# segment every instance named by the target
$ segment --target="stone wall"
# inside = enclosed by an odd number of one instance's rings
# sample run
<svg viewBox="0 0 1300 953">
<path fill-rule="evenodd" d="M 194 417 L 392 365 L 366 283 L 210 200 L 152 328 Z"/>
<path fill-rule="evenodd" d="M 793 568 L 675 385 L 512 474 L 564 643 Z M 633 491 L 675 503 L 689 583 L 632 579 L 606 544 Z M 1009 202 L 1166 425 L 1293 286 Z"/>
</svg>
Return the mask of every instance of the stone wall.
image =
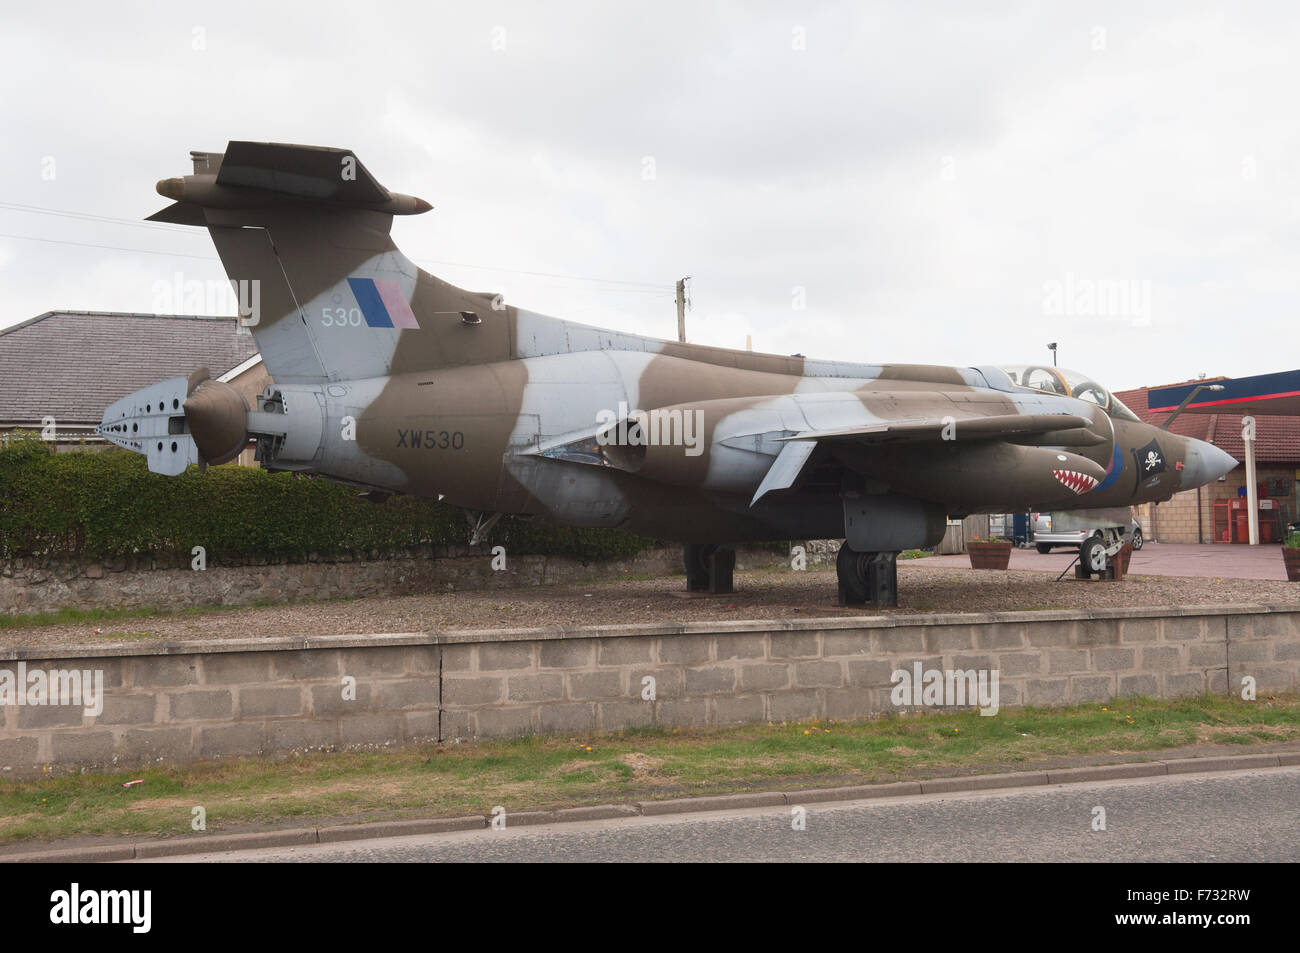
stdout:
<svg viewBox="0 0 1300 953">
<path fill-rule="evenodd" d="M 0 777 L 23 777 L 41 772 L 329 750 L 542 733 L 587 734 L 645 725 L 696 726 L 859 718 L 893 710 L 891 674 L 919 662 L 927 669 L 997 670 L 1002 710 L 1026 704 L 1054 706 L 1136 695 L 1171 697 L 1240 691 L 1241 677 L 1254 676 L 1262 693 L 1300 691 L 1300 611 L 1258 606 L 1237 606 L 847 618 L 465 632 L 182 643 L 162 647 L 0 649 L 0 684 L 16 681 L 19 669 L 101 671 L 105 685 L 102 712 L 88 715 L 82 705 L 0 705 Z M 648 676 L 654 680 L 654 699 L 645 697 Z"/>
<path fill-rule="evenodd" d="M 201 571 L 150 558 L 97 563 L 20 561 L 0 567 L 0 613 L 11 614 L 64 608 L 152 608 L 291 602 L 344 597 L 387 596 L 467 589 L 501 588 L 619 578 L 625 574 L 656 575 L 683 571 L 680 547 L 647 550 L 631 559 L 585 562 L 570 556 L 507 555 L 505 571 L 494 571 L 489 546 L 401 554 L 387 559 L 316 559 L 303 563 L 282 563 L 210 568 Z M 741 547 L 737 554 L 738 569 L 786 563 L 788 556 L 769 549 Z M 809 566 L 826 560 L 809 552 Z"/>
</svg>

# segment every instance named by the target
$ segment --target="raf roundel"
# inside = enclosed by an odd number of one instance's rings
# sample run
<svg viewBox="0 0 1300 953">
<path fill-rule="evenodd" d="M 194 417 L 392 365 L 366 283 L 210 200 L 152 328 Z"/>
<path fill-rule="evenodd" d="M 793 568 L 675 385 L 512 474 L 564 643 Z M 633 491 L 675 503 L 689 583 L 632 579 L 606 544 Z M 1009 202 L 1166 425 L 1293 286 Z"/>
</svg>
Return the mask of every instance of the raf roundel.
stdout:
<svg viewBox="0 0 1300 953">
<path fill-rule="evenodd" d="M 369 327 L 419 329 L 419 324 L 397 281 L 354 277 L 349 277 L 347 281 Z"/>
</svg>

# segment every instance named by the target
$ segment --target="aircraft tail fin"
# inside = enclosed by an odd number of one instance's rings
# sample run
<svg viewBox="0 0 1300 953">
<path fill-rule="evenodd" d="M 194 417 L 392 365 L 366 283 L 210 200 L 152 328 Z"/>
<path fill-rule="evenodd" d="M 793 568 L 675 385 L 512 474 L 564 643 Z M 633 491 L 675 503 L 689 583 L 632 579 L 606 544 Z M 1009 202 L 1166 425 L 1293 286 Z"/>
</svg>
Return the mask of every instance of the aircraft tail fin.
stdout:
<svg viewBox="0 0 1300 953">
<path fill-rule="evenodd" d="M 419 269 L 397 249 L 390 236 L 393 216 L 425 213 L 432 207 L 422 199 L 387 190 L 349 150 L 288 144 L 231 141 L 224 153 L 192 152 L 193 174 L 159 181 L 157 191 L 175 202 L 149 219 L 207 227 L 240 302 L 240 321 L 252 329 L 268 372 L 279 385 L 365 378 L 503 359 L 511 353 L 510 309 L 490 306 L 484 296 L 456 288 Z"/>
</svg>

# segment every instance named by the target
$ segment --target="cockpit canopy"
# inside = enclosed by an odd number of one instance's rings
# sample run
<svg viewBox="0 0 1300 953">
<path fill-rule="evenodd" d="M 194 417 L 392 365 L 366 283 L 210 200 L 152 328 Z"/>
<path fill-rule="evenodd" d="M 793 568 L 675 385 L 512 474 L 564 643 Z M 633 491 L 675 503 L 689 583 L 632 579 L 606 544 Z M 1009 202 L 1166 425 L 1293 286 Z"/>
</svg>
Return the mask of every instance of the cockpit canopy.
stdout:
<svg viewBox="0 0 1300 953">
<path fill-rule="evenodd" d="M 1113 417 L 1135 422 L 1140 422 L 1138 417 L 1101 385 L 1084 375 L 1067 369 L 1042 365 L 1012 365 L 999 368 L 1010 378 L 1012 384 L 1018 388 L 1043 391 L 1088 401 L 1099 406 Z"/>
</svg>

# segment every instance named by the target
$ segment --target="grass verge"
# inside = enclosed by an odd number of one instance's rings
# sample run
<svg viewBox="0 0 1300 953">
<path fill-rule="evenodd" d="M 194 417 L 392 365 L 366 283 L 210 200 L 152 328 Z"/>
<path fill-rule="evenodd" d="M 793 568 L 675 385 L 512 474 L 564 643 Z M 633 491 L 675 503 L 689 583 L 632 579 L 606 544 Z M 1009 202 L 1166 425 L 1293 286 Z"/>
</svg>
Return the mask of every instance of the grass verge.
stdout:
<svg viewBox="0 0 1300 953">
<path fill-rule="evenodd" d="M 1242 745 L 1300 739 L 1300 696 L 1267 698 L 1251 703 L 1207 696 L 1178 702 L 1142 699 L 1061 709 L 1005 709 L 995 718 L 965 712 L 892 715 L 861 722 L 823 722 L 707 730 L 644 730 L 615 735 L 425 746 L 397 751 L 321 753 L 277 761 L 253 758 L 123 773 L 73 775 L 0 783 L 0 843 L 97 835 L 157 837 L 190 833 L 193 807 L 204 807 L 208 832 L 489 812 L 496 804 L 514 810 L 762 789 L 788 789 L 1023 769 L 1061 757 L 1151 753 L 1194 744 Z M 137 778 L 145 782 L 124 789 L 122 782 Z"/>
</svg>

